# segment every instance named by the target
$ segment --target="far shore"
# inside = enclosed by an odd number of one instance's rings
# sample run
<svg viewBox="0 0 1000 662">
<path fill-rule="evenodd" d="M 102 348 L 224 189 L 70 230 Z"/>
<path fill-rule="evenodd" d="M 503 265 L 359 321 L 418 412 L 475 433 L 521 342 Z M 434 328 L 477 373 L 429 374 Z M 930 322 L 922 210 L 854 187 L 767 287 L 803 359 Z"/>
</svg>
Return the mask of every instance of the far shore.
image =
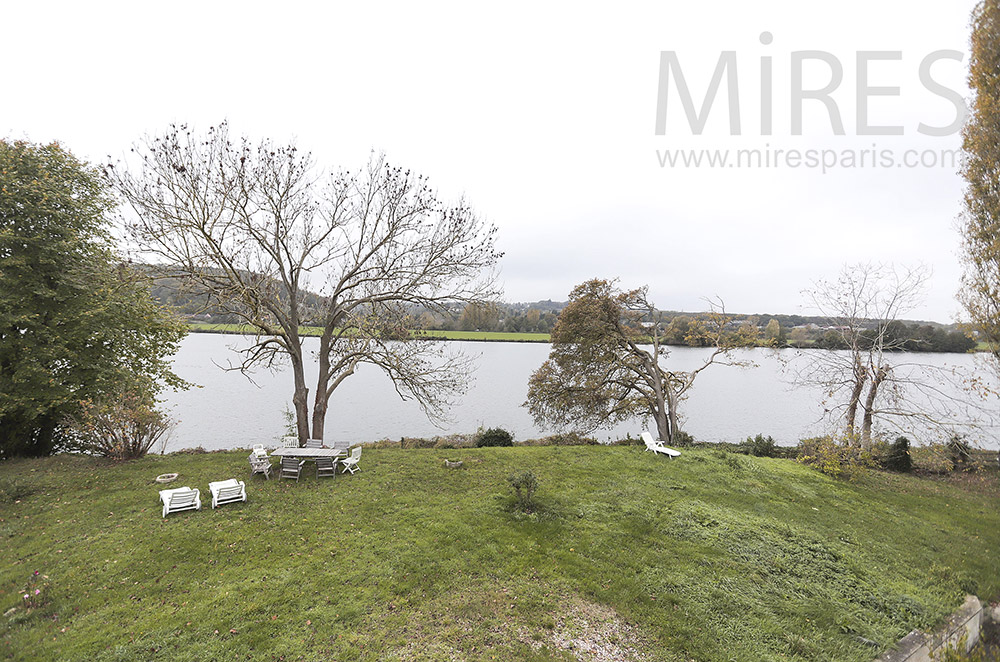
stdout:
<svg viewBox="0 0 1000 662">
<path fill-rule="evenodd" d="M 525 342 L 550 343 L 550 334 L 546 333 L 483 332 L 472 331 L 427 330 L 425 331 L 412 331 L 414 337 L 431 340 L 444 340 L 490 342 Z M 188 323 L 189 330 L 194 333 L 211 333 L 241 335 L 256 335 L 248 325 L 230 324 Z M 301 336 L 317 337 L 321 335 L 322 331 L 320 327 L 305 326 L 300 328 Z"/>
<path fill-rule="evenodd" d="M 476 342 L 550 343 L 551 339 L 548 333 L 487 332 L 475 331 L 428 330 L 416 330 L 411 332 L 413 336 L 419 339 Z M 189 330 L 193 333 L 208 333 L 252 336 L 256 335 L 248 325 L 234 324 L 188 323 Z M 300 335 L 310 337 L 319 337 L 323 330 L 319 327 L 305 326 L 300 328 Z M 980 352 L 989 351 L 989 347 L 983 342 L 973 352 Z M 811 349 L 809 346 L 797 347 L 790 346 L 786 348 Z"/>
</svg>

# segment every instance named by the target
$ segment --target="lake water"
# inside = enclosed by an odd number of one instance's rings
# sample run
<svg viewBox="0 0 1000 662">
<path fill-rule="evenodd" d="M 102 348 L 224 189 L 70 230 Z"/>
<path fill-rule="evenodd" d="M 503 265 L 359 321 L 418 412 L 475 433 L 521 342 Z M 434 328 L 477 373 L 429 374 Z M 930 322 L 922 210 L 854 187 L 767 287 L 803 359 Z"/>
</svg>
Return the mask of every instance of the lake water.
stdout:
<svg viewBox="0 0 1000 662">
<path fill-rule="evenodd" d="M 524 403 L 529 375 L 548 357 L 548 343 L 452 343 L 448 347 L 478 358 L 478 367 L 467 392 L 450 412 L 451 421 L 442 429 L 430 423 L 415 403 L 401 401 L 390 382 L 378 369 L 363 365 L 339 387 L 332 397 L 326 423 L 326 440 L 356 442 L 474 432 L 479 426 L 507 428 L 520 440 L 552 433 L 535 427 Z M 177 375 L 200 386 L 187 391 L 167 394 L 165 405 L 178 423 L 167 451 L 199 446 L 209 449 L 248 447 L 255 443 L 273 445 L 285 433 L 283 410 L 291 408 L 291 373 L 286 370 L 256 372 L 251 380 L 239 372 L 226 372 L 222 367 L 239 361 L 236 349 L 249 345 L 250 339 L 235 335 L 191 334 L 183 340 L 173 365 Z M 821 393 L 814 389 L 790 386 L 782 365 L 796 361 L 794 350 L 753 349 L 741 354 L 758 365 L 750 370 L 716 365 L 701 373 L 681 409 L 685 430 L 701 441 L 736 441 L 758 433 L 770 435 L 781 445 L 791 445 L 803 438 L 828 432 L 828 424 L 822 420 Z M 679 347 L 672 349 L 668 364 L 675 369 L 697 368 L 708 349 Z M 972 368 L 976 359 L 973 355 L 923 354 L 916 357 L 919 362 Z M 644 428 L 639 420 L 596 433 L 597 439 L 606 440 L 638 435 Z M 978 438 L 987 447 L 997 448 L 993 427 Z M 312 397 L 316 372 L 314 363 L 306 374 Z M 308 350 L 318 349 L 318 339 L 306 339 Z"/>
</svg>

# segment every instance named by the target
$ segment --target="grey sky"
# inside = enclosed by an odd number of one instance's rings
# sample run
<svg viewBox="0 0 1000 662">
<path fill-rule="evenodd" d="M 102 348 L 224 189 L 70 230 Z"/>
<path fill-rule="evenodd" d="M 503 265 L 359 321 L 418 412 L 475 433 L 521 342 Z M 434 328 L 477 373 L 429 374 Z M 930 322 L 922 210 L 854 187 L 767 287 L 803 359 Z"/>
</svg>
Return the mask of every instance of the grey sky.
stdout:
<svg viewBox="0 0 1000 662">
<path fill-rule="evenodd" d="M 0 134 L 39 142 L 58 139 L 84 159 L 119 157 L 140 136 L 179 120 L 202 128 L 228 117 L 234 132 L 296 141 L 325 165 L 358 168 L 372 149 L 385 151 L 390 159 L 427 174 L 448 199 L 464 193 L 500 230 L 505 290 L 508 300 L 564 299 L 573 285 L 591 277 L 621 277 L 623 286 L 650 285 L 653 300 L 664 309 L 702 310 L 701 296 L 721 296 L 730 310 L 742 312 L 800 312 L 801 290 L 817 278 L 834 276 L 843 262 L 876 261 L 929 265 L 935 270 L 925 306 L 910 317 L 953 321 L 959 271 L 957 222 L 963 184 L 952 167 L 833 168 L 662 168 L 657 150 L 712 149 L 889 150 L 900 159 L 906 150 L 956 150 L 961 136 L 933 138 L 917 134 L 918 122 L 945 126 L 955 114 L 951 105 L 922 86 L 917 71 L 923 57 L 942 48 L 966 53 L 963 63 L 942 61 L 933 66 L 933 79 L 966 95 L 968 21 L 974 0 L 845 2 L 830 5 L 796 2 L 724 2 L 546 3 L 193 3 L 19 3 L 5 8 L 7 68 Z M 668 108 L 668 135 L 654 136 L 660 51 L 676 51 L 696 104 L 701 104 L 721 51 L 737 52 L 743 135 L 730 136 L 723 89 L 701 136 L 693 136 L 677 103 Z M 833 94 L 848 135 L 834 136 L 820 102 L 805 101 L 803 136 L 791 136 L 789 123 L 791 52 L 825 50 L 844 65 L 844 81 Z M 901 60 L 871 62 L 869 85 L 900 87 L 899 96 L 870 97 L 870 123 L 904 125 L 903 136 L 857 136 L 855 122 L 856 55 L 858 51 L 901 51 Z M 774 136 L 760 136 L 760 57 L 773 58 Z M 821 87 L 830 75 L 815 61 L 804 69 L 806 87 Z M 758 38 L 765 30 L 775 37 L 767 47 Z"/>
</svg>

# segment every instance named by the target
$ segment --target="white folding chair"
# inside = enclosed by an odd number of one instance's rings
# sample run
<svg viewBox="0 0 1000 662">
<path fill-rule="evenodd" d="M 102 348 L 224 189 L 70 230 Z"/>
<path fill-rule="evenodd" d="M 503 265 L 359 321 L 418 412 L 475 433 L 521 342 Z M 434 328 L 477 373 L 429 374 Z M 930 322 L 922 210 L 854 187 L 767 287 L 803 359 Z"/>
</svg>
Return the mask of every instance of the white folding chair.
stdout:
<svg viewBox="0 0 1000 662">
<path fill-rule="evenodd" d="M 362 450 L 361 446 L 356 446 L 351 452 L 350 456 L 341 460 L 341 464 L 344 470 L 354 474 L 359 469 L 358 465 L 361 455 Z"/>
<path fill-rule="evenodd" d="M 269 480 L 272 467 L 270 460 L 266 456 L 260 457 L 252 453 L 249 457 L 249 461 L 251 470 L 251 476 L 258 473 L 264 474 L 265 478 Z"/>
</svg>

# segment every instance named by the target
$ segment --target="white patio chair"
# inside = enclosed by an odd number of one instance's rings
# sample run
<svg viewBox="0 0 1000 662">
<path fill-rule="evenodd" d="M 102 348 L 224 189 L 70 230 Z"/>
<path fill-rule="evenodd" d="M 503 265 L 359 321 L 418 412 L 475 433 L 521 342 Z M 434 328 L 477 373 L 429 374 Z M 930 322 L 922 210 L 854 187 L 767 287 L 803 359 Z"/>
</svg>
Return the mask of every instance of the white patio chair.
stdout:
<svg viewBox="0 0 1000 662">
<path fill-rule="evenodd" d="M 183 487 L 159 491 L 160 500 L 163 504 L 162 516 L 165 518 L 169 513 L 187 510 L 198 510 L 201 508 L 200 495 L 200 490 L 190 488 L 185 486 Z"/>
<path fill-rule="evenodd" d="M 252 453 L 248 458 L 250 463 L 251 475 L 261 473 L 269 480 L 272 467 L 270 460 L 266 456 L 260 457 Z"/>
<path fill-rule="evenodd" d="M 359 469 L 358 465 L 361 455 L 362 450 L 361 446 L 357 446 L 352 450 L 350 455 L 340 461 L 342 466 L 345 471 L 349 471 L 352 475 Z"/>
<path fill-rule="evenodd" d="M 656 441 L 648 431 L 642 431 L 641 436 L 646 446 L 646 450 L 664 454 L 672 458 L 680 456 L 680 452 L 676 450 L 664 446 L 661 441 Z"/>
<path fill-rule="evenodd" d="M 297 481 L 301 473 L 301 470 L 306 461 L 293 457 L 281 457 L 281 463 L 280 478 L 293 478 Z"/>
<path fill-rule="evenodd" d="M 269 456 L 263 444 L 254 444 L 252 448 L 253 454 L 257 457 L 263 457 L 265 458 Z"/>
<path fill-rule="evenodd" d="M 282 439 L 282 446 L 286 448 L 295 448 L 299 447 L 298 437 L 294 435 L 284 436 Z"/>
<path fill-rule="evenodd" d="M 212 507 L 213 509 L 221 505 L 238 501 L 246 501 L 247 499 L 244 482 L 233 479 L 209 483 L 209 487 L 212 497 Z"/>
</svg>

